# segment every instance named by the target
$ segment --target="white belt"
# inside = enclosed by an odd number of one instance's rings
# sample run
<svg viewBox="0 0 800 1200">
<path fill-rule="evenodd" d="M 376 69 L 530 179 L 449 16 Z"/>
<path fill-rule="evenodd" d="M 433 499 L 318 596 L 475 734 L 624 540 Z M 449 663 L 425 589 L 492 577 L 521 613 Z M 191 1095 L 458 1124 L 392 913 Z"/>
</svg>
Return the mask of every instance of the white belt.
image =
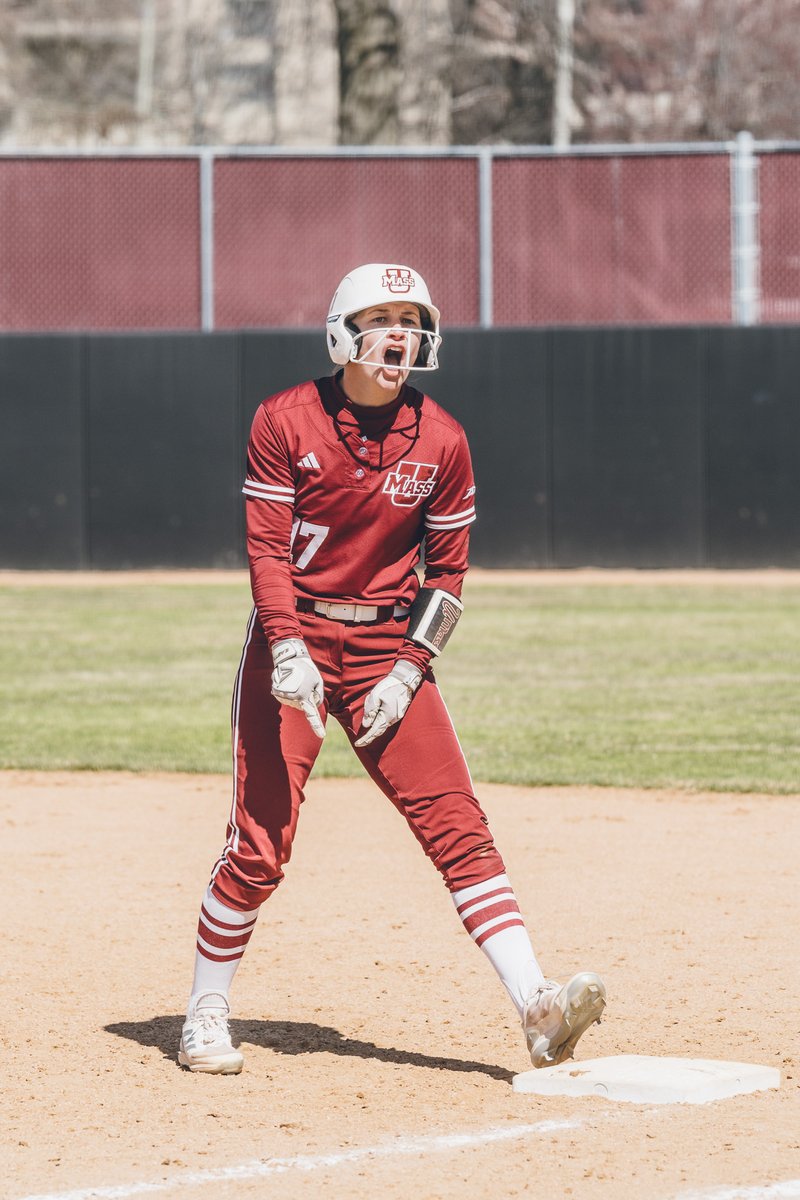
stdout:
<svg viewBox="0 0 800 1200">
<path fill-rule="evenodd" d="M 361 622 L 369 622 L 378 620 L 379 607 L 353 603 L 314 601 L 314 612 L 331 620 Z M 395 605 L 392 611 L 394 617 L 402 617 L 408 613 L 408 607 L 400 605 Z"/>
</svg>

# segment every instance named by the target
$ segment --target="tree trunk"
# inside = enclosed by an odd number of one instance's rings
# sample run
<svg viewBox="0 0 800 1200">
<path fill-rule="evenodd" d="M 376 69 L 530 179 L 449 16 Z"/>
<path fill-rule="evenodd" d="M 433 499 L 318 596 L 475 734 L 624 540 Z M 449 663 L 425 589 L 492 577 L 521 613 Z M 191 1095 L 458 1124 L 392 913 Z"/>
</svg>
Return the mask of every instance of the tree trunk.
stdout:
<svg viewBox="0 0 800 1200">
<path fill-rule="evenodd" d="M 294 0 L 277 0 L 275 22 L 275 140 L 277 145 L 294 146 L 334 145 L 338 139 L 339 113 L 338 65 L 336 15 L 334 0 L 307 0 L 301 5 Z"/>
<path fill-rule="evenodd" d="M 398 21 L 388 0 L 336 0 L 340 70 L 340 107 L 339 140 L 342 145 L 393 145 L 399 142 L 399 94 L 402 78 L 400 65 Z"/>
<path fill-rule="evenodd" d="M 450 145 L 452 136 L 451 123 L 452 94 L 451 71 L 453 29 L 449 0 L 393 0 L 394 10 L 400 24 L 400 56 L 402 75 L 398 103 L 399 141 L 406 145 Z"/>
<path fill-rule="evenodd" d="M 575 0 L 557 0 L 557 21 L 556 68 L 554 90 L 552 143 L 557 147 L 569 146 L 571 139 L 571 118 L 573 101 L 572 97 L 574 53 L 573 44 L 575 17 Z"/>
</svg>

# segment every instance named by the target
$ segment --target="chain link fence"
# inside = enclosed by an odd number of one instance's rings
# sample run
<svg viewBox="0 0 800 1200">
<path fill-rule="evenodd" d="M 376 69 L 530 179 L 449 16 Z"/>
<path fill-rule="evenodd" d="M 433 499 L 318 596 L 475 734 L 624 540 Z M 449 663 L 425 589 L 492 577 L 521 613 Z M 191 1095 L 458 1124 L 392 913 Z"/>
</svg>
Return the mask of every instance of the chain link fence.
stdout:
<svg viewBox="0 0 800 1200">
<path fill-rule="evenodd" d="M 776 152 L 762 156 L 758 170 L 760 247 L 760 316 L 763 323 L 800 323 L 800 153 Z"/>
<path fill-rule="evenodd" d="M 264 158 L 217 158 L 214 169 L 214 327 L 229 329 L 248 327 L 317 327 L 324 322 L 329 300 L 342 276 L 360 262 L 385 261 L 413 264 L 425 277 L 451 325 L 476 325 L 479 314 L 478 196 L 475 159 L 447 157 L 413 158 L 376 157 Z"/>
<path fill-rule="evenodd" d="M 201 297 L 199 216 L 200 212 L 199 168 L 197 158 L 180 159 L 27 157 L 0 159 L 0 329 L 10 331 L 189 329 L 198 327 Z"/>
<path fill-rule="evenodd" d="M 410 262 L 424 275 L 449 327 L 797 323 L 800 317 L 800 144 L 755 143 L 744 134 L 735 143 L 570 148 L 474 148 L 289 152 L 275 149 L 53 154 L 6 152 L 0 155 L 0 330 L 7 332 L 218 329 L 320 327 L 336 283 L 353 265 L 367 261 Z"/>
<path fill-rule="evenodd" d="M 590 324 L 673 324 L 725 322 L 731 320 L 731 288 L 729 166 L 726 155 L 676 155 L 500 159 L 494 168 L 494 320 L 501 325 Z"/>
</svg>

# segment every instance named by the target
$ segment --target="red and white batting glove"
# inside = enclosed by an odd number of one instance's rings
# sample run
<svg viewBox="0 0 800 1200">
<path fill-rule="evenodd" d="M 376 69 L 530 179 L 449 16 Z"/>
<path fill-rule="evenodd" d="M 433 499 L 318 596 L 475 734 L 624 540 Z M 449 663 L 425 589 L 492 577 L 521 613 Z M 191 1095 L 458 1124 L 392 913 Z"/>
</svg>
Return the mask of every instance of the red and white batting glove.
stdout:
<svg viewBox="0 0 800 1200">
<path fill-rule="evenodd" d="M 314 733 L 321 739 L 325 737 L 325 727 L 320 717 L 318 709 L 324 698 L 324 684 L 319 671 L 310 656 L 303 639 L 290 638 L 278 641 L 271 647 L 274 669 L 271 676 L 272 694 L 280 703 L 303 710 Z"/>
<path fill-rule="evenodd" d="M 368 695 L 365 701 L 362 722 L 362 734 L 355 743 L 356 748 L 366 746 L 384 733 L 391 726 L 399 722 L 406 712 L 413 696 L 422 679 L 422 672 L 416 665 L 402 659 L 397 661 L 389 674 L 379 681 Z"/>
</svg>

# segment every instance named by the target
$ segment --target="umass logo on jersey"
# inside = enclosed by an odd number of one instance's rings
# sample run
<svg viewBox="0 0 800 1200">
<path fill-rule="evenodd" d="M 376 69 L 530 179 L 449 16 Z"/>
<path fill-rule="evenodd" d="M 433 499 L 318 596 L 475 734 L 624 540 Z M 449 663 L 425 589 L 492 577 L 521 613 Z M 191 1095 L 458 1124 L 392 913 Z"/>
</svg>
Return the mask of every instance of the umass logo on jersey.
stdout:
<svg viewBox="0 0 800 1200">
<path fill-rule="evenodd" d="M 382 492 L 390 494 L 392 504 L 403 507 L 413 507 L 421 500 L 431 495 L 435 485 L 435 476 L 439 467 L 433 465 L 401 460 L 396 469 L 387 476 Z"/>
</svg>

